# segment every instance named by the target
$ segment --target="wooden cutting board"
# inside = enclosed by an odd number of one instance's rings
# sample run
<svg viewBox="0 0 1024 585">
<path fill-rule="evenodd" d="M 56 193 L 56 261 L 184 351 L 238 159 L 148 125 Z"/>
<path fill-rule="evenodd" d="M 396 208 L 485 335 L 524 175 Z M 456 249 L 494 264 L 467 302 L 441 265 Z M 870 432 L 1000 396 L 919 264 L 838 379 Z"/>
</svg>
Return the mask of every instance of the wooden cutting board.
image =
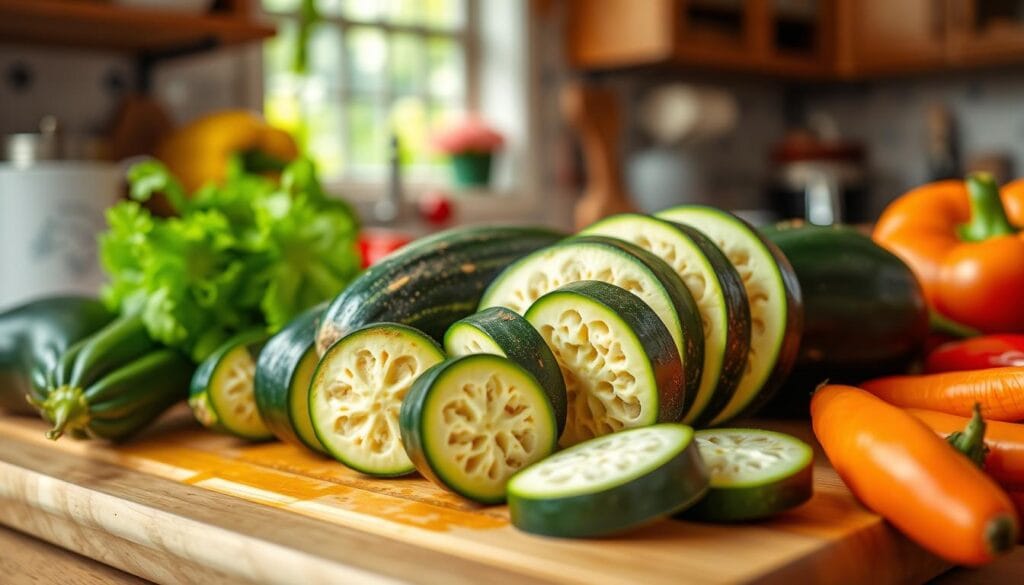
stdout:
<svg viewBox="0 0 1024 585">
<path fill-rule="evenodd" d="M 333 462 L 283 443 L 249 444 L 202 430 L 190 421 L 187 411 L 175 411 L 149 434 L 122 446 L 63 439 L 54 443 L 44 439 L 42 421 L 0 416 L 0 522 L 143 577 L 160 582 L 365 583 L 406 581 L 430 583 L 645 583 L 868 583 L 875 584 L 925 582 L 949 567 L 905 539 L 856 502 L 819 452 L 815 466 L 815 497 L 804 506 L 762 524 L 722 526 L 665 520 L 622 537 L 585 541 L 534 537 L 511 527 L 505 507 L 476 507 L 416 477 L 376 481 Z M 806 425 L 760 424 L 807 437 Z"/>
</svg>

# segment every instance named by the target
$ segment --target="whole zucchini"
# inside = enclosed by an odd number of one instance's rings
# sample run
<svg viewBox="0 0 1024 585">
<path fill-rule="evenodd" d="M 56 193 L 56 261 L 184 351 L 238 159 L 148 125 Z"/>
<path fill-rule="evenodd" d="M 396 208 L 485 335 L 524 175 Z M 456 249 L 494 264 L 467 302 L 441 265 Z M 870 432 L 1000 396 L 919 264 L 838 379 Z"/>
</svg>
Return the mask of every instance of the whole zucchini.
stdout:
<svg viewBox="0 0 1024 585">
<path fill-rule="evenodd" d="M 475 312 L 484 289 L 497 274 L 513 261 L 533 251 L 554 243 L 562 238 L 563 234 L 540 227 L 495 226 L 471 226 L 446 230 L 418 240 L 401 249 L 370 268 L 348 286 L 327 308 L 317 334 L 317 351 L 321 355 L 336 341 L 348 333 L 365 325 L 381 322 L 395 322 L 411 326 L 421 330 L 440 342 L 447 328 L 456 321 Z"/>
<path fill-rule="evenodd" d="M 805 322 L 796 365 L 786 385 L 766 411 L 784 415 L 806 415 L 811 391 L 823 381 L 854 383 L 870 378 L 904 370 L 912 359 L 921 351 L 929 330 L 927 306 L 921 286 L 904 262 L 853 228 L 808 226 L 798 222 L 787 222 L 763 230 L 764 235 L 782 250 L 795 270 L 803 293 Z"/>
<path fill-rule="evenodd" d="M 140 318 L 135 315 L 119 318 L 65 351 L 52 371 L 50 383 L 30 397 L 30 401 L 53 426 L 46 436 L 53 440 L 68 432 L 77 438 L 124 439 L 140 430 L 176 402 L 186 398 L 194 366 L 188 358 L 177 351 L 161 347 L 150 339 Z"/>
<path fill-rule="evenodd" d="M 39 397 L 49 384 L 48 377 L 62 354 L 76 342 L 98 330 L 115 318 L 97 299 L 77 296 L 59 296 L 40 299 L 23 304 L 0 314 L 0 410 L 28 414 L 34 413 L 26 399 L 27 395 Z"/>
</svg>

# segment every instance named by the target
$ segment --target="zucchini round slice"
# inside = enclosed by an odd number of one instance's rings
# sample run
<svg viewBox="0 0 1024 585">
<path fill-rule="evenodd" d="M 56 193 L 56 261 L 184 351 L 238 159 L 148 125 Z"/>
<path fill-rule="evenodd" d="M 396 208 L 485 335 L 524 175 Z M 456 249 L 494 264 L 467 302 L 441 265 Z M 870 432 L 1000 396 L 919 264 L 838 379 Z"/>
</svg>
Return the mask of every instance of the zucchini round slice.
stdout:
<svg viewBox="0 0 1024 585">
<path fill-rule="evenodd" d="M 416 380 L 402 404 L 400 421 L 403 445 L 416 467 L 424 476 L 464 497 L 485 504 L 504 502 L 508 478 L 521 469 L 551 454 L 557 446 L 558 433 L 555 414 L 547 395 L 534 376 L 511 360 L 494 355 L 478 354 L 449 359 L 431 368 Z"/>
<path fill-rule="evenodd" d="M 452 325 L 445 334 L 444 345 L 446 353 L 451 356 L 457 356 L 484 353 L 507 357 L 533 375 L 544 389 L 554 409 L 559 434 L 564 429 L 566 416 L 566 392 L 564 379 L 554 356 L 544 340 L 532 325 L 518 314 L 504 307 L 491 307 L 461 320 Z"/>
<path fill-rule="evenodd" d="M 619 287 L 598 281 L 579 281 L 565 286 L 540 298 L 527 311 L 526 318 L 540 333 L 555 355 L 566 384 L 568 408 L 566 425 L 560 440 L 560 445 L 567 446 L 620 430 L 679 420 L 683 410 L 683 367 L 668 331 L 653 310 L 634 295 Z"/>
<path fill-rule="evenodd" d="M 254 377 L 257 357 L 266 339 L 266 335 L 261 330 L 241 334 L 227 341 L 205 360 L 194 373 L 191 384 L 189 404 L 197 420 L 207 428 L 255 441 L 271 439 L 273 435 L 263 421 L 257 408 L 254 393 Z"/>
<path fill-rule="evenodd" d="M 321 304 L 297 316 L 267 342 L 257 361 L 254 382 L 255 399 L 260 414 L 269 430 L 282 441 L 300 445 L 320 453 L 326 452 L 317 438 L 312 426 L 308 401 L 310 384 L 318 359 L 315 348 L 315 333 L 325 306 Z"/>
<path fill-rule="evenodd" d="M 414 381 L 426 370 L 444 359 L 444 354 L 436 342 L 417 329 L 394 323 L 382 323 L 361 328 L 343 337 L 330 347 L 317 365 L 310 388 L 309 399 L 310 415 L 317 438 L 329 454 L 348 467 L 369 475 L 388 477 L 410 474 L 415 469 L 403 447 L 399 424 L 399 415 L 402 401 Z"/>
<path fill-rule="evenodd" d="M 672 337 L 684 367 L 683 388 L 683 411 L 687 410 L 695 398 L 700 384 L 704 345 L 699 312 L 692 296 L 674 270 L 655 255 L 637 246 L 618 239 L 601 236 L 578 236 L 538 251 L 514 263 L 497 277 L 484 293 L 479 307 L 503 306 L 523 315 L 539 297 L 566 284 L 587 280 L 600 281 L 615 285 L 634 294 L 650 307 L 663 323 Z"/>
<path fill-rule="evenodd" d="M 694 228 L 639 214 L 621 214 L 604 219 L 584 229 L 581 233 L 615 237 L 632 243 L 657 255 L 676 271 L 694 298 L 701 317 L 705 343 L 704 358 L 700 385 L 692 406 L 681 419 L 684 424 L 703 424 L 724 407 L 732 396 L 742 375 L 749 351 L 751 331 L 750 312 L 742 280 L 725 255 L 711 240 Z"/>
<path fill-rule="evenodd" d="M 657 217 L 697 228 L 711 239 L 726 255 L 741 277 L 747 294 L 752 324 L 750 349 L 745 371 L 731 399 L 710 421 L 710 425 L 719 425 L 741 414 L 751 413 L 769 399 L 791 370 L 798 352 L 803 320 L 800 287 L 792 267 L 778 248 L 740 218 L 726 211 L 707 206 L 680 206 L 657 213 Z"/>
<path fill-rule="evenodd" d="M 753 429 L 709 429 L 695 433 L 698 448 L 710 474 L 710 489 L 703 499 L 683 514 L 683 518 L 719 522 L 734 522 L 760 519 L 785 511 L 809 500 L 813 491 L 813 451 L 810 446 L 796 438 L 782 433 Z"/>
<path fill-rule="evenodd" d="M 514 475 L 508 485 L 508 504 L 512 523 L 519 529 L 536 534 L 564 537 L 594 537 L 621 532 L 687 508 L 704 495 L 708 487 L 708 476 L 693 439 L 693 429 L 682 424 L 662 424 L 612 434 L 585 442 L 560 452 Z"/>
</svg>

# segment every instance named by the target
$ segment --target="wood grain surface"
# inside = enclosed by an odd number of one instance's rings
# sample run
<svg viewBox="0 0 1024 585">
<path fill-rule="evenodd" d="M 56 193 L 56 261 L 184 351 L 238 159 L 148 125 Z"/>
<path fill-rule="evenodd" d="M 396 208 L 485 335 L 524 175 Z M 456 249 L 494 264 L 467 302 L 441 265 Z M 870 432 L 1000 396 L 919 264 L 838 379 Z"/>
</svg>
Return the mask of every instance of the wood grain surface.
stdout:
<svg viewBox="0 0 1024 585">
<path fill-rule="evenodd" d="M 478 507 L 443 491 L 418 476 L 389 480 L 371 479 L 317 456 L 280 443 L 249 444 L 199 429 L 179 412 L 146 436 L 124 445 L 43 439 L 41 421 L 0 417 L 0 522 L 156 582 L 376 583 L 399 582 L 450 583 L 815 583 L 923 583 L 948 567 L 912 544 L 858 504 L 820 455 L 815 464 L 816 494 L 808 504 L 768 522 L 739 526 L 722 526 L 666 520 L 624 536 L 597 540 L 562 540 L 530 536 L 510 527 L 505 507 Z M 807 436 L 806 428 L 789 425 L 782 429 Z"/>
</svg>

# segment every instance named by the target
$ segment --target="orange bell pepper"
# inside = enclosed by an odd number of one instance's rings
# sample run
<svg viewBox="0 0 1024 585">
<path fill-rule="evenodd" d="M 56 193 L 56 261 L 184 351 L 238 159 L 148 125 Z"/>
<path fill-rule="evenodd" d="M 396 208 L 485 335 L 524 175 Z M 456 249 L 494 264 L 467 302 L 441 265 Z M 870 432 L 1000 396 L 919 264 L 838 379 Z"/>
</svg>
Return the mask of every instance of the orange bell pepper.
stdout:
<svg viewBox="0 0 1024 585">
<path fill-rule="evenodd" d="M 990 176 L 978 173 L 964 181 L 941 181 L 914 189 L 893 202 L 880 217 L 872 238 L 905 261 L 921 282 L 927 298 L 934 309 L 953 320 L 986 332 L 1024 331 L 1024 302 L 1019 301 L 1024 290 L 1024 236 L 1017 227 L 1024 226 L 1024 180 L 1018 180 L 1005 186 L 1001 193 Z"/>
</svg>

